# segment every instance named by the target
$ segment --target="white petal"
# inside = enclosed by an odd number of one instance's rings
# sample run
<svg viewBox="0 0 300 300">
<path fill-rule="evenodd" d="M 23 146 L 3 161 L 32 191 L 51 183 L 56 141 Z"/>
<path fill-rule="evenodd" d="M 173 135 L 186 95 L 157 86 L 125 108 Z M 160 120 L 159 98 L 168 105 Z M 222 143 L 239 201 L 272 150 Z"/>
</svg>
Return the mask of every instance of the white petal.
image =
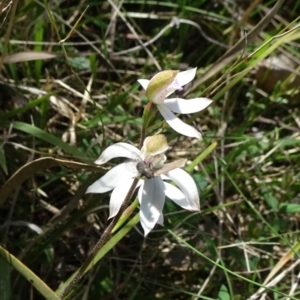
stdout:
<svg viewBox="0 0 300 300">
<path fill-rule="evenodd" d="M 143 88 L 145 90 L 146 90 L 150 81 L 151 80 L 144 79 L 141 79 L 137 80 Z"/>
<path fill-rule="evenodd" d="M 179 98 L 173 98 L 171 99 L 166 99 L 163 104 L 167 107 L 173 112 L 177 113 L 186 114 L 198 112 L 204 109 L 213 102 L 211 100 L 207 98 L 199 98 L 191 99 L 187 100 Z"/>
<path fill-rule="evenodd" d="M 132 172 L 126 167 L 126 163 L 123 163 L 118 165 L 110 170 L 103 176 L 91 185 L 87 189 L 86 193 L 104 193 L 113 189 L 120 185 L 125 181 L 123 180 L 128 180 L 135 177 L 136 173 Z"/>
<path fill-rule="evenodd" d="M 192 208 L 192 210 L 200 211 L 200 208 L 199 194 L 197 188 L 197 187 L 193 179 L 187 172 L 183 170 L 178 168 L 171 171 L 166 174 L 174 183 L 178 186 L 185 196 L 187 201 Z"/>
<path fill-rule="evenodd" d="M 176 77 L 176 80 L 180 86 L 183 86 L 192 81 L 194 78 L 195 77 L 197 68 L 193 68 L 182 72 L 179 72 Z"/>
<path fill-rule="evenodd" d="M 162 225 L 164 225 L 164 217 L 162 212 L 159 216 L 159 218 L 157 222 L 157 224 Z"/>
<path fill-rule="evenodd" d="M 117 186 L 113 191 L 111 195 L 109 209 L 110 212 L 109 217 L 110 218 L 114 217 L 118 212 L 123 202 L 124 202 L 125 198 L 129 191 L 134 180 L 135 179 L 131 179 L 124 181 L 122 184 Z M 137 186 L 137 187 L 141 185 L 143 182 L 144 181 L 140 180 Z"/>
<path fill-rule="evenodd" d="M 190 204 L 183 193 L 178 188 L 173 185 L 166 182 L 164 182 L 165 190 L 165 195 L 172 200 L 179 206 L 180 206 L 184 209 L 189 210 L 195 210 L 195 208 L 190 205 Z M 196 210 L 198 210 L 197 208 Z"/>
<path fill-rule="evenodd" d="M 158 221 L 162 221 L 161 217 L 165 199 L 164 188 L 164 183 L 160 177 L 156 177 L 154 178 L 145 180 L 143 185 L 139 188 L 138 198 L 140 202 L 140 221 L 142 226 L 144 230 L 144 234 L 145 236 L 153 229 L 155 225 Z"/>
<path fill-rule="evenodd" d="M 100 156 L 95 162 L 95 164 L 99 165 L 103 164 L 112 159 L 118 157 L 124 157 L 132 159 L 133 157 L 133 153 L 139 155 L 140 155 L 140 150 L 138 149 L 134 146 L 127 143 L 120 142 L 112 145 L 105 149 Z"/>
<path fill-rule="evenodd" d="M 167 176 L 165 175 L 167 174 L 163 174 L 159 176 L 163 179 L 161 180 L 172 180 Z"/>
<path fill-rule="evenodd" d="M 200 139 L 202 138 L 201 134 L 193 127 L 185 123 L 178 118 L 163 104 L 157 106 L 160 112 L 166 121 L 174 130 L 183 135 L 190 137 L 194 137 Z"/>
</svg>

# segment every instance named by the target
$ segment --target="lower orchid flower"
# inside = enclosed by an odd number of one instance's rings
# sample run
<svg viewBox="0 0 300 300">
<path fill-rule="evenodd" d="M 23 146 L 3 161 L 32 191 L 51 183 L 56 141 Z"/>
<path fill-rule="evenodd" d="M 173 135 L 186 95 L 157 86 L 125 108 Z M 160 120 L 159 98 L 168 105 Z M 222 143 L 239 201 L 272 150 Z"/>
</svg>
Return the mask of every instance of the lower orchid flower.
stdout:
<svg viewBox="0 0 300 300">
<path fill-rule="evenodd" d="M 118 212 L 135 178 L 140 178 L 137 186 L 138 190 L 138 198 L 140 205 L 140 221 L 143 228 L 145 237 L 153 228 L 157 223 L 163 225 L 163 215 L 162 211 L 166 196 L 172 200 L 178 205 L 187 210 L 196 211 L 200 211 L 199 194 L 195 182 L 189 174 L 180 168 L 185 164 L 186 160 L 182 159 L 168 164 L 164 163 L 166 159 L 165 154 L 168 146 L 164 135 L 158 135 L 145 138 L 142 150 L 126 143 L 118 143 L 108 147 L 94 163 L 101 165 L 114 158 L 119 157 L 126 157 L 128 160 L 114 167 L 89 187 L 86 193 L 104 193 L 112 190 L 109 208 L 109 218 L 114 217 Z M 179 188 L 167 182 L 169 180 L 173 181 Z M 134 159 L 133 157 L 139 157 L 139 160 Z"/>
</svg>

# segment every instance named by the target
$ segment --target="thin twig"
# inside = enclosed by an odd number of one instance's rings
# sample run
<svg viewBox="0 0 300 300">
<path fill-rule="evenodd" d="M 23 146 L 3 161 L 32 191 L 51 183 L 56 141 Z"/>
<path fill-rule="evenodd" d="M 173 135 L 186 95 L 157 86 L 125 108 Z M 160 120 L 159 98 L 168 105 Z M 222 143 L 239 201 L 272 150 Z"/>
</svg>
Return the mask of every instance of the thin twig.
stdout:
<svg viewBox="0 0 300 300">
<path fill-rule="evenodd" d="M 299 284 L 300 280 L 300 271 L 292 284 L 291 289 L 289 293 L 289 296 L 293 296 Z M 285 299 L 288 300 L 290 300 L 290 298 Z"/>
<path fill-rule="evenodd" d="M 191 21 L 187 19 L 180 19 L 176 17 L 173 17 L 169 24 L 162 28 L 158 34 L 148 41 L 132 48 L 125 50 L 124 50 L 117 52 L 111 53 L 112 56 L 117 56 L 134 52 L 136 52 L 152 44 L 156 41 L 170 28 L 174 27 L 179 28 L 180 23 L 181 24 L 187 24 L 196 27 L 202 36 L 209 41 L 219 46 L 227 49 L 229 47 L 228 46 L 213 39 L 207 36 L 199 24 L 193 21 Z"/>
<path fill-rule="evenodd" d="M 150 50 L 145 46 L 144 45 L 139 36 L 134 28 L 127 20 L 120 10 L 118 6 L 111 0 L 107 0 L 110 4 L 115 10 L 115 11 L 120 17 L 129 29 L 140 44 L 141 45 L 140 47 L 144 49 L 153 62 L 157 68 L 157 69 L 161 71 L 162 69 L 158 62 L 155 58 Z"/>
</svg>

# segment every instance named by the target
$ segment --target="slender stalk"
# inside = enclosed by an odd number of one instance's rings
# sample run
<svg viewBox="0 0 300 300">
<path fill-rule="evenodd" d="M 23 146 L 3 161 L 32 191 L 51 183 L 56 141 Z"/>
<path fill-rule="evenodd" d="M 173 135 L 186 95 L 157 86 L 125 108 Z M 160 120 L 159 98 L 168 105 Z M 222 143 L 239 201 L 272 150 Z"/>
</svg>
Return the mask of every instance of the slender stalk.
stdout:
<svg viewBox="0 0 300 300">
<path fill-rule="evenodd" d="M 145 139 L 147 130 L 155 120 L 155 114 L 157 110 L 157 106 L 152 103 L 153 102 L 148 102 L 144 109 L 143 116 L 143 124 L 142 126 L 140 139 L 139 146 L 140 150 L 142 148 L 144 140 Z"/>
<path fill-rule="evenodd" d="M 139 180 L 138 178 L 135 178 L 132 184 L 130 189 L 127 194 L 120 209 L 118 213 L 113 219 L 107 228 L 106 228 L 101 237 L 94 247 L 86 260 L 79 269 L 74 277 L 71 281 L 62 292 L 59 296 L 63 299 L 71 292 L 82 277 L 88 267 L 92 262 L 96 255 L 99 251 L 107 242 L 111 237 L 111 234 L 113 229 L 118 222 L 123 213 L 127 207 L 130 200 L 131 199 Z"/>
<path fill-rule="evenodd" d="M 140 149 L 141 149 L 146 135 L 147 125 L 145 123 L 147 122 L 143 121 L 143 123 L 140 135 L 139 148 Z"/>
</svg>

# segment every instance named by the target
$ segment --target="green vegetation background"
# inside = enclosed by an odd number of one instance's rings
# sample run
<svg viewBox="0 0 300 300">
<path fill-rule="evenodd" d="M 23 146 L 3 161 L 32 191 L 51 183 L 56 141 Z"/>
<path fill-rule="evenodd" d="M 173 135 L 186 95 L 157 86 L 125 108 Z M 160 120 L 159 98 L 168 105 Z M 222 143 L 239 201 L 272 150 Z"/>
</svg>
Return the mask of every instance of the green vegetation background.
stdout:
<svg viewBox="0 0 300 300">
<path fill-rule="evenodd" d="M 180 117 L 203 132 L 203 142 L 176 135 L 169 127 L 163 128 L 170 144 L 169 159 L 186 158 L 192 161 L 213 142 L 218 142 L 215 151 L 191 171 L 199 189 L 202 213 L 184 212 L 167 200 L 165 207 L 165 227 L 158 226 L 145 240 L 139 224 L 83 278 L 74 295 L 74 299 L 260 299 L 266 290 L 267 299 L 300 299 L 297 281 L 299 270 L 298 266 L 300 194 L 300 125 L 299 66 L 300 58 L 299 1 L 212 1 L 208 0 L 156 1 L 59 1 L 45 2 L 27 1 L 0 2 L 1 33 L 0 124 L 0 241 L 3 256 L 0 261 L 0 299 L 44 299 L 31 282 L 27 280 L 3 258 L 5 249 L 20 260 L 54 290 L 79 268 L 107 225 L 109 194 L 85 195 L 86 187 L 105 172 L 66 164 L 66 160 L 91 164 L 107 146 L 119 141 L 138 143 L 143 108 L 147 101 L 136 79 L 150 78 L 160 70 L 198 67 L 197 77 L 184 91 L 184 98 L 209 97 L 215 101 L 208 109 L 192 116 Z M 48 156 L 65 161 L 35 166 L 32 161 Z M 10 186 L 4 185 L 16 171 L 18 177 Z M 63 45 L 58 42 L 66 38 Z"/>
</svg>

